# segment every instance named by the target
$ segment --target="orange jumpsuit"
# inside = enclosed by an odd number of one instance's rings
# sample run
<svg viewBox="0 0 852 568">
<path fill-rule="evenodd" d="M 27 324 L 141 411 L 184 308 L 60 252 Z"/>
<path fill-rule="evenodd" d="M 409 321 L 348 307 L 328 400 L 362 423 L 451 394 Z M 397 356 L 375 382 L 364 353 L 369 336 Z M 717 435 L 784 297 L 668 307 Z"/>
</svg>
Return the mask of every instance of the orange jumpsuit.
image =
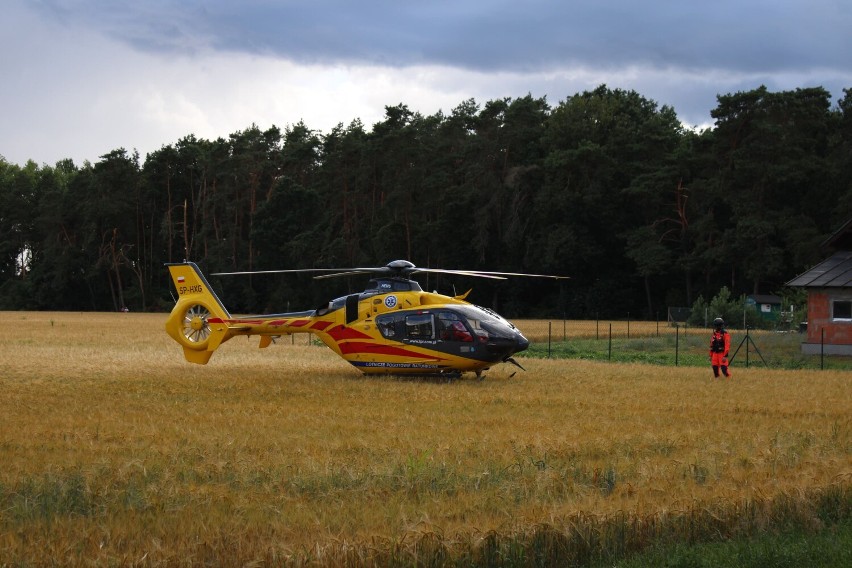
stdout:
<svg viewBox="0 0 852 568">
<path fill-rule="evenodd" d="M 727 377 L 731 376 L 728 366 L 728 355 L 730 348 L 730 334 L 724 329 L 719 330 L 714 330 L 711 338 L 709 355 L 710 353 L 711 364 L 715 377 L 719 377 L 719 370 Z"/>
</svg>

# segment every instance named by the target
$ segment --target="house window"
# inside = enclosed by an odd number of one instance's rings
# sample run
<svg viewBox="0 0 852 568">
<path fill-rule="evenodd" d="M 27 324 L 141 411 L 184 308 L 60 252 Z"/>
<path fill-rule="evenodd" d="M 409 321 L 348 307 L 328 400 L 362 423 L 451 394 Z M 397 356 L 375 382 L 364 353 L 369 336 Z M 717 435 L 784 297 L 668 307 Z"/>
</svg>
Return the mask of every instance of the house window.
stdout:
<svg viewBox="0 0 852 568">
<path fill-rule="evenodd" d="M 836 300 L 832 302 L 832 318 L 835 320 L 839 320 L 852 321 L 852 300 Z"/>
</svg>

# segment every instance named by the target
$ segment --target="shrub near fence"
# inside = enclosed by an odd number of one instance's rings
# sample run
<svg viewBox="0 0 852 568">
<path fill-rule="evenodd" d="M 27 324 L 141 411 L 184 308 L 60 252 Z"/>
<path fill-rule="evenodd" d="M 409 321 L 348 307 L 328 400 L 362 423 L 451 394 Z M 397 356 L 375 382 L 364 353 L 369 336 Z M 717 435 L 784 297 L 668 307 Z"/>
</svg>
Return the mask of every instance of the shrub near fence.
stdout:
<svg viewBox="0 0 852 568">
<path fill-rule="evenodd" d="M 532 343 L 525 357 L 571 358 L 623 362 L 641 362 L 671 366 L 707 366 L 710 329 L 660 321 L 602 320 L 514 320 L 515 324 Z M 852 358 L 839 356 L 804 355 L 800 350 L 804 335 L 794 332 L 778 332 L 752 329 L 748 330 L 729 329 L 732 338 L 731 347 L 732 368 L 758 365 L 786 369 L 825 369 L 852 370 Z"/>
</svg>

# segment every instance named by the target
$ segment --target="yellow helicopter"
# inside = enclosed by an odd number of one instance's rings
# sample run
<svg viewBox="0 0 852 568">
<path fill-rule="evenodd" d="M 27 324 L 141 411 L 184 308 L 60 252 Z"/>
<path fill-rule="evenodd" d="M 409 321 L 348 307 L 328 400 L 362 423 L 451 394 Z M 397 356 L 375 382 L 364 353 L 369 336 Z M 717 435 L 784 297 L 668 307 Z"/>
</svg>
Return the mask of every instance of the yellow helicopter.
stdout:
<svg viewBox="0 0 852 568">
<path fill-rule="evenodd" d="M 166 332 L 182 346 L 187 360 L 193 363 L 206 364 L 215 350 L 224 342 L 236 336 L 260 335 L 260 348 L 268 347 L 278 336 L 311 332 L 336 353 L 365 374 L 430 375 L 458 376 L 471 371 L 478 377 L 496 363 L 507 362 L 522 368 L 511 356 L 528 348 L 529 342 L 514 325 L 493 311 L 467 302 L 465 294 L 451 297 L 434 292 L 424 292 L 418 283 L 408 277 L 421 273 L 441 273 L 503 280 L 511 276 L 563 279 L 568 277 L 532 274 L 419 268 L 407 260 L 395 260 L 382 267 L 337 269 L 306 269 L 219 273 L 213 275 L 227 275 L 316 272 L 315 279 L 366 274 L 372 276 L 364 291 L 337 298 L 314 310 L 273 314 L 234 317 L 226 309 L 196 264 L 191 262 L 167 263 L 178 296 L 177 302 L 165 324 Z"/>
</svg>

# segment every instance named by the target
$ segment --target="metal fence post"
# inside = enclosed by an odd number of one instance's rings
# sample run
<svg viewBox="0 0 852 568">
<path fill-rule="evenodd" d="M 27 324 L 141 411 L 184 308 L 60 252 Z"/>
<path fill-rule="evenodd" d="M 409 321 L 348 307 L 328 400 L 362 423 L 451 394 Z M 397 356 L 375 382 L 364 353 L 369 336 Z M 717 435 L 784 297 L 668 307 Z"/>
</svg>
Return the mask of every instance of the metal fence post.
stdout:
<svg viewBox="0 0 852 568">
<path fill-rule="evenodd" d="M 746 346 L 746 368 L 750 367 L 749 366 L 749 329 L 747 325 L 746 328 L 746 342 L 745 340 Z"/>
<path fill-rule="evenodd" d="M 675 356 L 675 364 L 676 368 L 678 366 L 679 354 L 679 324 L 675 323 L 676 331 L 676 335 Z"/>
<path fill-rule="evenodd" d="M 821 328 L 820 355 L 821 355 L 820 360 L 820 369 L 824 371 L 824 345 L 825 327 Z"/>
<path fill-rule="evenodd" d="M 609 326 L 609 330 L 608 351 L 608 361 L 612 360 L 611 359 L 612 347 L 612 325 L 610 322 Z"/>
<path fill-rule="evenodd" d="M 548 322 L 548 358 L 552 357 L 551 356 L 551 349 L 552 327 L 552 322 Z"/>
</svg>

